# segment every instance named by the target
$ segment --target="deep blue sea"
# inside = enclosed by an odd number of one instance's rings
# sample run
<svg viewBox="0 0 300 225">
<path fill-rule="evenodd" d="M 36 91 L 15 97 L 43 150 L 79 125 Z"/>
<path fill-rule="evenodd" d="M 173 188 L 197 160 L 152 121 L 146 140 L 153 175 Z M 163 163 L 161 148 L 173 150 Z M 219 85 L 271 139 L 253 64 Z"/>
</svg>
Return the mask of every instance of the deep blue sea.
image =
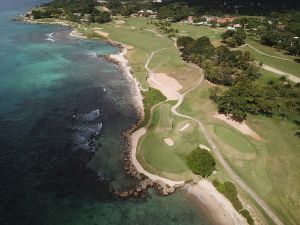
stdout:
<svg viewBox="0 0 300 225">
<path fill-rule="evenodd" d="M 118 67 L 97 55 L 116 53 L 120 50 L 104 42 L 78 39 L 69 36 L 70 30 L 65 27 L 50 25 L 33 25 L 13 21 L 11 20 L 42 1 L 38 0 L 0 0 L 0 225 L 110 225 L 149 225 L 202 225 L 206 224 L 197 207 L 181 192 L 165 197 L 158 196 L 154 190 L 149 190 L 146 199 L 135 199 L 119 200 L 112 197 L 108 189 L 123 189 L 133 186 L 135 182 L 125 175 L 122 161 L 124 141 L 121 134 L 137 120 L 137 113 L 132 97 L 131 84 L 122 73 Z M 76 113 L 76 120 L 72 117 Z"/>
</svg>

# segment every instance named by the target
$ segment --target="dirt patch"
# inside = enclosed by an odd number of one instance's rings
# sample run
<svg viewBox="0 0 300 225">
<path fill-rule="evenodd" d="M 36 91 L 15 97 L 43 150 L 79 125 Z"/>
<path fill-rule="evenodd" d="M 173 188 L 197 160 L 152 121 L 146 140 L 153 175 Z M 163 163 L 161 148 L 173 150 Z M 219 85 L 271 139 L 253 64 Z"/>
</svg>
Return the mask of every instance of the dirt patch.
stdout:
<svg viewBox="0 0 300 225">
<path fill-rule="evenodd" d="M 233 120 L 226 116 L 227 115 L 221 114 L 215 114 L 214 117 L 221 120 L 225 122 L 231 126 L 238 130 L 242 133 L 246 135 L 250 136 L 256 140 L 257 140 L 259 141 L 263 139 L 247 125 L 245 121 L 244 121 L 241 123 Z"/>
<path fill-rule="evenodd" d="M 164 73 L 154 73 L 149 77 L 148 82 L 150 86 L 159 90 L 165 95 L 168 100 L 178 100 L 178 95 L 177 93 L 182 87 L 177 80 L 171 77 Z"/>
</svg>

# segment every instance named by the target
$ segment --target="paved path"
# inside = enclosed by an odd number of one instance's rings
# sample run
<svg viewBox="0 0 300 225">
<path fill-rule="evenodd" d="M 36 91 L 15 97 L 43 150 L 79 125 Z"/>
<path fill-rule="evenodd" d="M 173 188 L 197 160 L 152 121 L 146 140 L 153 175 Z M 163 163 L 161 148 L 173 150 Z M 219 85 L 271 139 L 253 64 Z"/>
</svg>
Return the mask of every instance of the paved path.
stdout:
<svg viewBox="0 0 300 225">
<path fill-rule="evenodd" d="M 300 78 L 295 75 L 290 74 L 279 70 L 270 66 L 264 64 L 262 67 L 262 68 L 266 70 L 274 73 L 279 75 L 283 75 L 287 76 L 290 80 L 296 83 L 300 83 Z M 294 60 L 280 57 L 275 56 L 267 54 L 257 49 L 251 45 L 247 43 L 240 47 L 241 48 L 248 46 L 257 52 L 263 55 L 273 58 L 287 61 L 291 61 L 294 62 Z"/>
<path fill-rule="evenodd" d="M 300 83 L 300 78 L 294 75 L 289 74 L 274 68 L 267 65 L 263 65 L 262 68 L 273 73 L 277 74 L 281 76 L 287 76 L 287 78 L 296 83 Z"/>
<path fill-rule="evenodd" d="M 275 56 L 267 54 L 257 49 L 251 45 L 246 43 L 247 44 L 245 44 L 239 48 L 242 48 L 248 46 L 257 52 L 261 54 L 269 57 L 278 59 L 287 61 L 291 61 L 294 62 L 294 61 L 293 59 L 289 59 Z"/>
</svg>

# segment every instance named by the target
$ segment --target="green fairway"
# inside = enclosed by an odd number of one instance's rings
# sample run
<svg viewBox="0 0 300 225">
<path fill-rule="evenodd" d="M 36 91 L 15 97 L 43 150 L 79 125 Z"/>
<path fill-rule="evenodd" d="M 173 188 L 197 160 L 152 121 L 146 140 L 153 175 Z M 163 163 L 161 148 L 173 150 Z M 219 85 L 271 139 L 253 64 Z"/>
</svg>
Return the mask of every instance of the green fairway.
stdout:
<svg viewBox="0 0 300 225">
<path fill-rule="evenodd" d="M 266 70 L 262 69 L 261 68 L 260 73 L 263 75 L 258 79 L 258 83 L 259 82 L 263 84 L 268 84 L 270 82 L 274 82 L 278 81 L 278 80 L 280 77 L 280 75 L 276 74 Z"/>
<path fill-rule="evenodd" d="M 300 165 L 300 140 L 295 134 L 298 128 L 293 122 L 287 121 L 284 125 L 281 118 L 270 118 L 262 116 L 248 116 L 247 123 L 252 129 L 262 137 L 262 141 L 257 141 L 252 138 L 241 133 L 225 123 L 214 118 L 212 116 L 216 110 L 215 104 L 208 99 L 209 94 L 208 90 L 210 86 L 206 81 L 200 88 L 187 95 L 185 100 L 181 108 L 181 111 L 197 118 L 204 122 L 210 133 L 214 141 L 223 154 L 224 157 L 233 168 L 250 187 L 271 206 L 284 222 L 286 224 L 296 225 L 300 219 L 299 210 L 300 212 L 300 175 L 299 171 Z"/>
<path fill-rule="evenodd" d="M 198 147 L 199 144 L 208 145 L 204 137 L 195 123 L 188 120 L 175 119 L 171 117 L 169 113 L 170 105 L 168 104 L 163 104 L 160 113 L 159 124 L 156 128 L 152 129 L 140 140 L 137 153 L 137 157 L 139 161 L 147 171 L 166 177 L 176 179 L 182 179 L 187 180 L 191 178 L 192 174 L 185 164 L 185 159 L 190 152 Z M 170 138 L 174 141 L 174 146 L 167 145 L 164 140 L 166 138 Z M 186 123 L 190 124 L 189 128 L 183 131 L 179 131 Z M 174 128 L 171 124 L 167 124 L 169 129 L 161 129 L 165 127 L 165 123 L 169 123 L 173 120 Z"/>
<path fill-rule="evenodd" d="M 179 30 L 179 34 L 182 35 L 186 36 L 190 36 L 194 38 L 198 38 L 204 36 L 208 36 L 213 43 L 218 43 L 221 41 L 221 37 L 219 36 L 226 30 L 223 28 L 218 28 L 214 29 L 210 27 L 206 26 L 202 26 L 192 25 L 185 23 L 177 23 L 172 25 L 174 28 Z"/>
<path fill-rule="evenodd" d="M 162 104 L 160 107 L 160 114 L 159 127 L 165 129 L 172 129 L 172 126 L 173 118 L 170 117 L 170 111 L 171 105 L 169 104 Z"/>
<path fill-rule="evenodd" d="M 140 18 L 118 18 L 118 21 L 122 21 L 121 25 L 116 23 L 108 24 L 94 24 L 83 28 L 90 30 L 94 28 L 102 28 L 101 31 L 109 33 L 109 38 L 113 40 L 133 47 L 126 56 L 131 66 L 131 69 L 143 88 L 148 88 L 148 84 L 146 80 L 147 72 L 145 68 L 145 64 L 152 52 L 165 48 L 167 49 L 156 54 L 155 54 L 148 67 L 158 72 L 163 72 L 177 79 L 183 86 L 183 90 L 191 86 L 198 78 L 200 74 L 200 70 L 189 66 L 181 59 L 180 54 L 175 46 L 173 41 L 167 37 L 161 37 L 154 33 L 156 30 L 153 24 L 149 24 L 150 19 Z M 186 74 L 189 74 L 189 79 L 187 79 Z"/>
<path fill-rule="evenodd" d="M 242 152 L 249 153 L 255 152 L 254 150 L 255 148 L 248 140 L 241 135 L 238 135 L 237 132 L 234 131 L 228 128 L 221 126 L 215 126 L 214 129 L 215 134 L 220 138 L 227 144 Z"/>
<path fill-rule="evenodd" d="M 274 68 L 283 72 L 288 73 L 295 76 L 300 77 L 300 63 L 298 63 L 294 61 L 289 61 L 271 57 L 269 56 L 264 55 L 256 51 L 248 46 L 247 46 L 240 49 L 248 51 L 254 56 L 255 60 L 259 62 L 263 62 L 264 64 Z M 280 57 L 288 59 L 293 59 L 295 58 L 287 55 L 285 55 L 273 48 L 267 47 L 259 44 L 253 41 L 248 41 L 251 45 L 260 51 L 266 54 L 268 54 L 276 57 Z"/>
</svg>

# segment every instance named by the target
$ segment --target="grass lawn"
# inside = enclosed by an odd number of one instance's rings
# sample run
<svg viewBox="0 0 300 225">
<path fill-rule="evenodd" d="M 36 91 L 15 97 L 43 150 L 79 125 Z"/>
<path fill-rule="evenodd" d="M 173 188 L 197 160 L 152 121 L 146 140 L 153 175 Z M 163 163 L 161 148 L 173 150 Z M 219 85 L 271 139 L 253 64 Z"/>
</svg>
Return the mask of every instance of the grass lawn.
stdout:
<svg viewBox="0 0 300 225">
<path fill-rule="evenodd" d="M 259 82 L 263 84 L 269 84 L 267 83 L 271 81 L 275 82 L 279 80 L 278 79 L 280 78 L 280 75 L 276 74 L 266 70 L 262 69 L 261 68 L 260 73 L 263 75 L 258 79 L 258 83 Z"/>
<path fill-rule="evenodd" d="M 194 38 L 198 38 L 204 36 L 205 36 L 209 37 L 212 42 L 216 44 L 219 44 L 221 40 L 220 34 L 221 35 L 226 30 L 223 28 L 218 28 L 214 29 L 210 27 L 206 26 L 202 26 L 192 25 L 184 23 L 175 23 L 177 24 L 172 24 L 172 27 L 179 30 L 179 34 L 182 35 L 186 36 L 190 36 Z"/>
<path fill-rule="evenodd" d="M 159 127 L 163 129 L 172 129 L 173 118 L 170 115 L 170 111 L 171 105 L 169 104 L 162 104 L 160 107 L 160 112 Z"/>
<path fill-rule="evenodd" d="M 109 38 L 115 41 L 134 47 L 126 56 L 132 68 L 132 71 L 141 84 L 143 88 L 148 88 L 148 84 L 146 80 L 147 72 L 144 66 L 149 57 L 152 52 L 165 48 L 167 49 L 156 54 L 150 63 L 149 67 L 157 72 L 163 72 L 177 79 L 183 86 L 185 90 L 192 85 L 198 78 L 200 74 L 200 70 L 189 66 L 181 59 L 179 52 L 175 46 L 173 41 L 167 37 L 158 37 L 155 33 L 145 30 L 148 29 L 155 30 L 154 25 L 146 23 L 150 20 L 143 18 L 118 18 L 119 20 L 123 20 L 126 22 L 122 24 L 110 23 L 112 24 L 93 24 L 92 26 L 102 28 L 102 31 L 109 33 Z M 88 27 L 91 31 L 92 27 Z M 187 78 L 186 74 L 190 74 Z"/>
<path fill-rule="evenodd" d="M 199 144 L 207 145 L 207 142 L 195 123 L 191 121 L 174 118 L 170 115 L 170 103 L 165 103 L 160 106 L 159 114 L 154 111 L 154 120 L 159 121 L 158 123 L 154 122 L 150 124 L 157 124 L 157 125 L 154 129 L 152 125 L 150 131 L 140 140 L 137 153 L 137 157 L 139 161 L 147 171 L 166 177 L 173 179 L 182 179 L 187 180 L 192 178 L 192 174 L 185 163 L 185 159 L 190 152 L 198 147 Z M 169 146 L 164 142 L 164 138 L 171 138 L 174 142 L 174 146 Z M 190 123 L 190 126 L 186 130 L 181 132 L 180 130 L 186 123 Z M 172 120 L 174 125 L 172 126 Z"/>
<path fill-rule="evenodd" d="M 264 64 L 284 72 L 295 76 L 300 77 L 300 63 L 298 63 L 294 61 L 288 61 L 267 56 L 263 55 L 249 47 L 250 46 L 247 46 L 240 49 L 250 51 L 253 56 L 254 56 L 255 60 L 259 62 L 263 62 Z M 285 55 L 278 51 L 274 48 L 267 47 L 253 41 L 246 41 L 254 47 L 263 52 L 277 57 L 280 57 L 289 59 L 293 59 L 294 57 L 289 56 Z"/>
<path fill-rule="evenodd" d="M 300 173 L 298 172 L 300 167 L 300 140 L 295 134 L 297 127 L 291 122 L 286 122 L 284 125 L 281 118 L 269 118 L 261 116 L 249 116 L 247 120 L 248 125 L 264 139 L 261 141 L 257 141 L 243 134 L 224 123 L 215 119 L 211 116 L 216 110 L 216 106 L 208 99 L 209 93 L 209 83 L 205 82 L 202 87 L 187 95 L 185 100 L 181 108 L 181 111 L 202 120 L 206 125 L 216 144 L 219 148 L 228 162 L 247 184 L 261 196 L 275 211 L 278 214 L 285 224 L 297 224 L 300 219 L 300 202 Z"/>
</svg>

